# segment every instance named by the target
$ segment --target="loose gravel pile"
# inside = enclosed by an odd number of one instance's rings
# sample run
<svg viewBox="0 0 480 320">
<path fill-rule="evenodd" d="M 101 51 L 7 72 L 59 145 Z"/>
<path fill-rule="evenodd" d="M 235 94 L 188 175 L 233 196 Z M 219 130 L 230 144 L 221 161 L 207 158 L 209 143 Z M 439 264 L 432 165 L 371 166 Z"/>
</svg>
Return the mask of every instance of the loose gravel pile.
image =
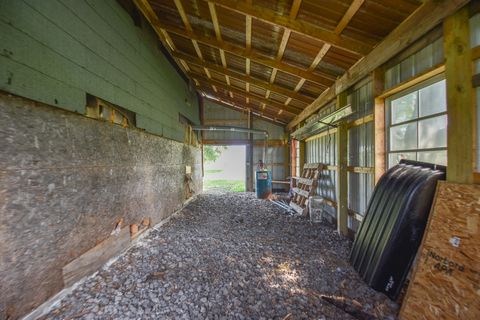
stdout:
<svg viewBox="0 0 480 320">
<path fill-rule="evenodd" d="M 268 319 L 395 319 L 398 306 L 383 295 L 367 287 L 348 263 L 348 253 L 351 245 L 350 241 L 340 237 L 331 226 L 310 223 L 306 218 L 286 216 L 281 209 L 267 201 L 257 200 L 252 193 L 217 193 L 201 194 L 174 218 L 157 230 L 152 230 L 147 236 L 111 265 L 104 268 L 77 288 L 43 319 Z"/>
</svg>

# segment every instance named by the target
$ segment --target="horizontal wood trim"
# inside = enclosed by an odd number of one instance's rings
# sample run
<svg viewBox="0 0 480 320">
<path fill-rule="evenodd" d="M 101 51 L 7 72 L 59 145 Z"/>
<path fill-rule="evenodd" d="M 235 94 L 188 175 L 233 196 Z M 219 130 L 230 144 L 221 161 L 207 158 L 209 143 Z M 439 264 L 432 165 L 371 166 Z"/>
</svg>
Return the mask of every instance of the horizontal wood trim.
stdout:
<svg viewBox="0 0 480 320">
<path fill-rule="evenodd" d="M 375 168 L 373 167 L 362 167 L 352 166 L 348 166 L 347 169 L 348 172 L 361 173 L 366 173 L 371 174 L 375 173 Z"/>
<path fill-rule="evenodd" d="M 228 123 L 239 124 L 243 124 L 247 125 L 248 120 L 246 118 L 244 119 L 205 119 L 203 122 L 204 125 L 223 125 Z"/>
<path fill-rule="evenodd" d="M 275 184 L 281 184 L 290 185 L 290 181 L 273 180 L 272 180 L 272 183 Z"/>
<path fill-rule="evenodd" d="M 397 85 L 396 86 L 385 91 L 379 96 L 374 98 L 383 99 L 409 88 L 413 86 L 445 72 L 445 65 L 441 65 L 433 68 L 424 72 L 409 80 L 403 82 Z"/>
<path fill-rule="evenodd" d="M 306 142 L 317 139 L 330 134 L 334 134 L 338 131 L 336 130 L 338 129 L 334 128 L 322 132 L 313 136 L 306 138 L 305 141 Z"/>
<path fill-rule="evenodd" d="M 480 46 L 477 46 L 471 49 L 471 55 L 472 61 L 474 61 L 478 59 L 480 59 Z"/>
<path fill-rule="evenodd" d="M 280 15 L 275 11 L 263 6 L 249 4 L 243 1 L 227 0 L 210 0 L 218 5 L 247 16 L 252 16 L 264 22 L 278 26 L 284 27 L 285 29 L 293 31 L 314 39 L 317 41 L 319 40 L 358 54 L 363 55 L 368 54 L 372 49 L 375 42 L 367 43 L 371 41 L 366 39 L 356 39 L 348 38 L 344 36 L 340 36 L 334 32 L 322 29 L 313 24 L 299 20 L 286 16 Z"/>
<path fill-rule="evenodd" d="M 312 179 L 305 178 L 299 177 L 293 177 L 293 179 L 297 180 L 297 183 L 306 184 L 304 185 L 309 185 L 309 186 L 313 184 L 314 180 Z"/>
<path fill-rule="evenodd" d="M 364 217 L 360 214 L 353 210 L 349 209 L 348 210 L 348 215 L 356 220 L 360 222 L 362 222 Z"/>
<path fill-rule="evenodd" d="M 202 143 L 205 145 L 247 145 L 251 142 L 250 141 L 249 139 L 237 139 L 221 140 L 207 139 L 203 139 Z M 266 144 L 270 147 L 285 146 L 287 143 L 283 140 L 268 140 L 268 144 Z M 265 142 L 256 140 L 254 143 L 255 146 L 263 146 Z"/>
<path fill-rule="evenodd" d="M 479 87 L 480 85 L 480 74 L 477 74 L 472 76 L 472 87 Z"/>
<path fill-rule="evenodd" d="M 359 126 L 372 121 L 374 120 L 374 114 L 370 114 L 370 115 L 365 116 L 361 118 L 355 120 L 347 124 L 347 128 L 351 128 L 357 126 Z"/>
<path fill-rule="evenodd" d="M 296 188 L 292 188 L 292 191 L 297 194 L 306 198 L 310 197 L 309 196 L 309 191 L 303 190 L 300 189 L 295 187 Z"/>
<path fill-rule="evenodd" d="M 473 180 L 475 184 L 480 184 L 480 172 L 474 172 L 473 175 Z"/>
</svg>

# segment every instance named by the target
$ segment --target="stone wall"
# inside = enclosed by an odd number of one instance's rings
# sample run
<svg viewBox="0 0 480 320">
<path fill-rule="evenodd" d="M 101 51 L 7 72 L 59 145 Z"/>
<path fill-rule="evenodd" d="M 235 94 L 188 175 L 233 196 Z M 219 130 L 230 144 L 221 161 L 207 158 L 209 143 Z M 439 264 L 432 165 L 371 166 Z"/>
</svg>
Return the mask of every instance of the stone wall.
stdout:
<svg viewBox="0 0 480 320">
<path fill-rule="evenodd" d="M 27 313 L 63 288 L 62 268 L 69 263 L 109 237 L 119 220 L 123 218 L 125 226 L 140 222 L 147 216 L 155 224 L 168 216 L 185 201 L 185 165 L 192 166 L 194 190 L 199 193 L 202 186 L 201 153 L 200 149 L 144 132 L 138 129 L 127 129 L 120 126 L 86 117 L 36 102 L 2 93 L 0 97 L 0 313 L 0 319 L 14 319 Z"/>
</svg>

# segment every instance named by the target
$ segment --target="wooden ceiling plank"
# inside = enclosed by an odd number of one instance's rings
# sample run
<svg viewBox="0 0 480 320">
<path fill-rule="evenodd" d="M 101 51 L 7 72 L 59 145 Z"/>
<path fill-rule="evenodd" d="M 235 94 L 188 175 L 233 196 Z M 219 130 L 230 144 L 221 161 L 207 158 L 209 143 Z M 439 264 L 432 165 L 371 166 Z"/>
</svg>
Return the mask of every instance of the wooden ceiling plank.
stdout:
<svg viewBox="0 0 480 320">
<path fill-rule="evenodd" d="M 217 40 L 220 42 L 224 42 L 221 35 L 221 31 L 216 11 L 215 4 L 211 2 L 208 2 L 209 10 L 214 28 Z M 227 68 L 226 60 L 224 50 L 220 49 L 219 48 L 222 65 L 225 68 Z M 229 77 L 225 75 L 226 84 L 231 85 Z M 232 96 L 232 91 L 228 93 Z"/>
<path fill-rule="evenodd" d="M 334 31 L 335 34 L 340 35 L 347 26 L 353 17 L 358 11 L 365 1 L 366 0 L 353 0 L 353 1 L 340 21 L 336 27 Z"/>
<path fill-rule="evenodd" d="M 157 34 L 161 42 L 168 52 L 173 56 L 173 53 L 177 50 L 174 43 L 168 33 L 165 29 L 161 28 L 157 25 L 154 25 L 155 21 L 158 21 L 158 17 L 153 9 L 147 0 L 132 0 L 137 8 L 144 16 L 153 28 Z M 173 58 L 178 67 L 186 74 L 188 70 L 185 69 L 180 60 L 181 59 Z"/>
<path fill-rule="evenodd" d="M 295 92 L 298 92 L 303 85 L 306 81 L 305 79 L 301 79 L 298 83 L 297 85 L 294 89 Z"/>
<path fill-rule="evenodd" d="M 290 30 L 285 30 L 282 37 L 281 43 L 280 43 L 276 58 L 277 60 L 281 60 L 285 51 L 291 32 Z"/>
<path fill-rule="evenodd" d="M 216 11 L 215 4 L 211 2 L 208 2 L 209 9 L 211 17 L 215 32 L 217 40 L 222 42 L 222 38 L 220 28 Z"/>
<path fill-rule="evenodd" d="M 214 79 L 210 79 L 206 78 L 201 75 L 194 73 L 188 73 L 193 77 L 194 77 L 200 81 L 205 83 L 209 85 L 214 85 L 219 88 L 223 88 L 224 90 L 231 91 L 236 94 L 237 94 L 246 98 L 252 99 L 260 103 L 264 103 L 273 108 L 281 109 L 285 109 L 285 111 L 293 115 L 296 115 L 303 110 L 301 109 L 290 106 L 286 106 L 280 102 L 276 102 L 270 99 L 266 99 L 258 95 L 251 92 L 246 92 L 240 88 L 235 87 L 226 85 L 226 84 L 221 82 Z"/>
<path fill-rule="evenodd" d="M 176 27 L 166 25 L 157 19 L 155 23 L 159 28 L 163 28 L 169 32 L 174 33 L 183 37 L 188 38 L 218 49 L 221 49 L 232 54 L 242 57 L 271 68 L 275 68 L 281 71 L 298 77 L 305 78 L 310 81 L 317 83 L 324 86 L 329 83 L 337 78 L 334 75 L 318 72 L 318 74 L 314 74 L 303 69 L 282 62 L 263 54 L 255 52 L 252 50 L 249 52 L 244 48 L 235 44 L 226 41 L 220 42 L 217 39 L 186 31 Z"/>
<path fill-rule="evenodd" d="M 181 0 L 174 0 L 175 5 L 183 23 L 187 31 L 191 33 L 193 30 L 187 16 L 183 6 L 181 2 Z M 204 60 L 203 55 L 201 51 L 197 41 L 193 39 L 191 39 L 191 41 L 196 53 L 201 60 Z M 207 68 L 204 68 L 206 74 L 208 78 L 211 78 L 210 74 Z M 213 89 L 216 91 L 216 88 Z"/>
<path fill-rule="evenodd" d="M 252 17 L 248 15 L 246 17 L 246 25 L 245 40 L 247 52 L 248 52 L 251 50 L 252 32 Z"/>
<path fill-rule="evenodd" d="M 281 61 L 288 43 L 289 37 L 290 39 L 291 30 L 285 28 L 282 38 L 277 54 L 276 59 L 277 61 Z M 290 12 L 290 18 L 295 19 L 298 14 L 298 13 L 301 3 L 302 0 L 294 0 Z M 277 72 L 277 68 L 273 68 L 271 76 L 270 79 L 270 83 L 274 83 Z M 269 98 L 269 92 L 266 92 L 265 98 Z M 287 104 L 291 101 L 286 100 L 289 101 L 285 104 Z"/>
<path fill-rule="evenodd" d="M 302 0 L 294 0 L 291 7 L 290 14 L 291 15 L 289 15 L 291 19 L 296 19 L 297 16 L 302 2 Z"/>
<path fill-rule="evenodd" d="M 203 98 L 212 102 L 217 103 L 227 108 L 229 108 L 236 111 L 243 112 L 247 111 L 248 107 L 241 106 L 235 107 L 232 102 L 228 101 L 224 101 L 217 99 L 211 97 L 207 95 L 204 95 Z M 257 110 L 257 114 L 253 114 L 257 117 L 260 118 L 264 121 L 265 121 L 278 125 L 285 126 L 286 123 L 284 119 L 284 121 L 278 120 L 274 120 L 273 114 L 271 117 L 267 117 L 263 115 L 262 116 L 263 110 Z"/>
<path fill-rule="evenodd" d="M 183 23 L 184 23 L 184 25 L 187 30 L 187 31 L 192 32 L 193 30 L 187 16 L 185 11 L 181 2 L 181 0 L 174 0 L 175 5 Z"/>
<path fill-rule="evenodd" d="M 338 94 L 344 91 L 366 76 L 376 68 L 380 66 L 399 53 L 442 22 L 447 17 L 468 3 L 470 0 L 425 0 L 423 4 L 398 26 L 379 44 L 365 57 L 351 68 L 328 89 L 326 90 L 299 115 L 294 118 L 287 126 L 289 130 L 330 102 Z"/>
<path fill-rule="evenodd" d="M 315 99 L 295 92 L 290 89 L 285 88 L 275 84 L 270 84 L 268 81 L 262 80 L 251 75 L 249 76 L 245 74 L 234 71 L 232 69 L 228 69 L 207 61 L 201 61 L 200 59 L 187 55 L 180 53 L 173 53 L 173 57 L 184 59 L 189 63 L 201 67 L 206 67 L 210 70 L 223 74 L 235 79 L 250 83 L 265 90 L 270 90 L 273 92 L 283 95 L 287 97 L 291 97 L 296 100 L 306 103 L 310 103 Z"/>
<path fill-rule="evenodd" d="M 334 31 L 335 34 L 340 35 L 346 27 L 353 17 L 358 11 L 365 1 L 366 0 L 353 0 L 353 1 L 345 13 L 336 27 Z M 313 71 L 315 69 L 331 48 L 331 44 L 325 42 L 324 44 L 312 62 L 307 71 Z M 297 91 L 301 89 L 302 83 L 299 88 L 297 84 L 298 89 Z"/>
<path fill-rule="evenodd" d="M 231 90 L 235 95 L 237 97 L 245 99 L 247 105 L 250 99 L 255 101 L 259 103 L 265 103 L 268 107 L 276 112 L 279 110 L 283 110 L 287 115 L 292 117 L 296 116 L 299 112 L 297 111 L 293 112 L 291 108 L 287 108 L 287 107 L 280 103 L 272 102 L 271 100 L 265 99 L 259 96 L 252 96 L 251 93 L 247 93 L 243 90 L 229 87 L 225 85 L 215 84 L 214 85 L 216 88 L 220 88 L 227 91 Z M 202 85 L 202 83 L 206 86 L 213 86 L 208 81 L 212 82 L 204 78 L 196 77 Z"/>
<path fill-rule="evenodd" d="M 326 43 L 325 43 L 320 50 L 312 62 L 308 69 L 308 71 L 313 71 L 318 65 L 331 47 L 331 45 Z"/>
<path fill-rule="evenodd" d="M 252 104 L 247 104 L 244 99 L 232 98 L 228 97 L 225 93 L 220 91 L 213 94 L 209 91 L 208 94 L 220 99 L 224 98 L 231 103 L 235 104 L 239 104 L 243 107 L 247 109 L 252 109 L 257 110 L 263 112 L 272 116 L 274 116 L 278 114 L 278 109 L 277 109 L 270 107 L 263 108 L 263 107 Z M 206 86 L 201 84 L 197 87 L 201 90 L 210 90 L 210 86 Z M 286 112 L 285 116 L 290 118 L 294 116 L 293 115 Z"/>
<path fill-rule="evenodd" d="M 232 0 L 209 0 L 218 5 L 241 14 L 251 16 L 267 23 L 283 27 L 290 30 L 304 35 L 311 38 L 329 43 L 335 46 L 354 53 L 362 55 L 368 54 L 372 49 L 374 44 L 350 38 L 340 36 L 329 30 L 324 29 L 310 23 L 293 19 L 288 16 L 279 15 L 276 11 L 257 5 L 250 5 L 244 2 Z"/>
</svg>

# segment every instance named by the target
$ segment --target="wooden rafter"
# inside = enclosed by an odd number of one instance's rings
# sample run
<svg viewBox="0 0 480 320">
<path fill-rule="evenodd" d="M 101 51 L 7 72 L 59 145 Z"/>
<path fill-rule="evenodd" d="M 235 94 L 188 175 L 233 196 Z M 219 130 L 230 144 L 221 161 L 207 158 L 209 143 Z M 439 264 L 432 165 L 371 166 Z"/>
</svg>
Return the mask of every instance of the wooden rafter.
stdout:
<svg viewBox="0 0 480 320">
<path fill-rule="evenodd" d="M 224 99 L 216 99 L 209 96 L 204 92 L 202 92 L 206 95 L 201 96 L 205 99 L 216 103 L 233 110 L 243 112 L 247 111 L 248 108 L 242 104 L 234 103 L 227 97 L 224 101 Z M 268 115 L 265 116 L 261 110 L 255 110 L 254 108 L 254 115 L 259 118 L 260 118 L 264 121 L 270 122 L 271 123 L 284 125 L 288 122 L 284 119 L 281 119 L 277 118 L 273 115 L 270 116 Z"/>
<path fill-rule="evenodd" d="M 167 31 L 181 36 L 185 38 L 197 41 L 217 49 L 221 49 L 232 54 L 242 57 L 271 68 L 275 68 L 284 72 L 313 82 L 324 86 L 329 85 L 337 78 L 334 75 L 318 72 L 318 74 L 314 74 L 304 69 L 287 64 L 279 61 L 266 55 L 252 51 L 248 52 L 246 48 L 240 46 L 226 41 L 220 42 L 215 38 L 204 36 L 197 33 L 192 33 L 173 26 L 168 26 L 161 22 L 157 17 L 155 24 L 159 28 L 167 30 Z"/>
<path fill-rule="evenodd" d="M 246 48 L 246 52 L 249 53 L 251 52 L 252 30 L 252 17 L 247 15 L 246 18 L 246 29 L 245 36 Z M 245 64 L 246 62 L 246 74 L 250 76 L 250 66 L 251 68 L 250 58 L 246 57 Z M 246 86 L 246 91 L 249 92 L 249 84 L 247 81 Z M 247 104 L 248 102 L 248 97 L 247 99 Z"/>
<path fill-rule="evenodd" d="M 187 61 L 187 67 L 189 63 L 190 64 L 195 65 L 202 68 L 205 67 L 212 71 L 214 71 L 232 78 L 246 82 L 268 91 L 274 92 L 287 97 L 290 97 L 295 100 L 310 104 L 314 99 L 313 97 L 307 96 L 278 85 L 269 83 L 269 82 L 253 76 L 238 72 L 233 69 L 228 69 L 207 61 L 203 61 L 193 56 L 192 56 L 176 52 L 178 53 L 173 53 L 174 57 L 182 60 Z"/>
<path fill-rule="evenodd" d="M 166 31 L 158 26 L 159 25 L 154 22 L 158 21 L 158 17 L 147 0 L 134 0 L 135 5 L 146 18 L 152 26 L 159 37 L 161 41 L 165 47 L 174 58 L 179 67 L 184 70 L 185 74 L 189 70 L 184 67 L 185 62 L 184 60 L 182 64 L 182 59 L 174 57 L 176 50 L 175 46 L 173 42 Z M 265 121 L 269 121 L 273 123 L 279 123 L 285 125 L 288 121 L 285 119 L 276 118 L 274 113 L 265 117 L 262 113 L 263 109 L 258 111 L 258 116 L 263 118 Z M 196 79 L 192 79 L 196 86 L 199 87 L 201 83 Z"/>
<path fill-rule="evenodd" d="M 259 95 L 252 92 L 247 92 L 239 88 L 233 86 L 229 86 L 226 84 L 214 79 L 210 79 L 206 78 L 201 75 L 192 72 L 188 74 L 198 80 L 206 84 L 213 85 L 212 84 L 227 91 L 232 91 L 236 94 L 256 101 L 260 103 L 264 103 L 267 105 L 277 109 L 277 113 L 280 110 L 284 110 L 288 113 L 294 116 L 301 112 L 303 110 L 298 108 L 290 106 L 285 106 L 284 104 L 275 101 L 271 99 L 266 99 Z"/>
<path fill-rule="evenodd" d="M 191 33 L 193 30 L 187 16 L 185 11 L 181 2 L 181 0 L 174 0 L 175 5 L 187 32 Z M 201 51 L 197 41 L 195 39 L 191 39 L 191 41 L 196 53 L 201 60 L 204 60 L 203 55 Z M 204 71 L 208 78 L 211 78 L 211 74 L 207 68 L 204 68 Z M 212 86 L 213 90 L 217 92 L 217 88 L 214 86 Z"/>
<path fill-rule="evenodd" d="M 320 40 L 348 51 L 363 55 L 368 54 L 372 49 L 374 44 L 358 40 L 340 36 L 331 31 L 318 27 L 310 23 L 293 19 L 289 17 L 280 15 L 273 10 L 256 5 L 250 5 L 244 2 L 232 0 L 209 0 L 221 6 L 241 14 L 251 16 L 255 18 L 271 24 L 283 27 L 290 30 L 315 39 Z"/>
<path fill-rule="evenodd" d="M 358 11 L 365 1 L 366 0 L 353 0 L 351 4 L 344 15 L 340 21 L 337 25 L 334 31 L 335 34 L 340 35 L 347 26 L 353 17 Z"/>
<path fill-rule="evenodd" d="M 462 7 L 470 1 L 468 0 L 425 0 L 425 2 L 395 29 L 378 45 L 365 57 L 351 68 L 328 89 L 323 93 L 299 115 L 294 118 L 287 126 L 289 130 L 304 120 L 331 101 L 336 95 L 344 91 L 366 76 L 381 65 L 406 48 L 415 41 L 442 22 L 445 18 Z"/>
<path fill-rule="evenodd" d="M 277 61 L 281 61 L 281 59 L 282 59 L 290 37 L 291 32 L 289 29 L 285 29 L 282 38 L 277 54 L 276 59 Z M 291 19 L 295 19 L 298 14 L 302 0 L 294 0 L 290 12 L 290 17 Z M 277 75 L 277 69 L 273 68 L 271 76 L 270 79 L 270 83 L 274 83 L 276 75 Z M 271 91 L 267 91 L 265 97 L 269 99 L 270 92 Z M 288 98 L 285 104 L 287 105 L 290 103 L 291 99 L 289 101 Z M 299 80 L 301 81 L 304 79 L 302 78 Z"/>
<path fill-rule="evenodd" d="M 219 24 L 217 15 L 215 5 L 214 3 L 208 2 L 209 9 L 217 40 L 220 42 L 224 42 L 221 35 L 220 26 Z M 220 49 L 220 53 L 222 65 L 225 68 L 227 68 L 226 60 L 224 51 Z M 228 75 L 225 75 L 225 79 L 228 85 L 229 84 L 230 86 L 230 80 Z M 233 92 L 230 92 L 230 95 L 233 96 Z"/>
<path fill-rule="evenodd" d="M 236 93 L 233 99 L 228 96 L 230 99 L 235 101 L 240 102 L 247 107 L 254 106 L 257 104 L 253 104 L 262 98 L 260 97 L 251 98 L 251 103 L 246 103 L 246 95 L 245 91 L 239 90 L 237 95 Z M 271 104 L 265 106 L 264 108 L 262 104 L 257 110 L 263 111 L 267 111 L 274 115 L 278 115 L 279 109 L 277 108 L 270 103 Z M 294 113 L 287 111 L 282 111 L 282 112 L 286 118 L 291 119 L 296 115 Z M 200 79 L 200 87 L 209 87 L 209 82 Z M 220 89 L 227 90 L 229 89 L 225 87 L 220 87 Z M 221 94 L 221 90 L 220 90 L 215 94 Z"/>
<path fill-rule="evenodd" d="M 244 100 L 240 100 L 239 98 L 231 98 L 227 95 L 222 93 L 216 93 L 213 98 L 208 95 L 212 96 L 212 93 L 210 92 L 208 87 L 204 89 L 201 85 L 198 89 L 206 94 L 206 98 L 208 97 L 210 100 L 221 101 L 236 107 L 238 107 L 245 111 L 250 110 L 254 111 L 259 115 L 268 117 L 272 119 L 277 119 L 284 123 L 285 123 L 292 117 L 285 116 L 279 117 L 277 111 L 268 109 L 262 109 L 257 106 L 253 104 L 246 104 Z"/>
<path fill-rule="evenodd" d="M 335 35 L 340 35 L 346 27 L 353 17 L 358 11 L 363 4 L 365 0 L 353 0 L 353 1 L 337 25 L 334 31 Z M 331 44 L 325 42 L 324 44 L 312 62 L 307 71 L 313 71 L 318 65 L 331 48 Z M 303 84 L 302 82 L 301 86 L 299 81 L 298 90 L 299 90 Z"/>
<path fill-rule="evenodd" d="M 148 1 L 149 0 L 133 0 L 134 4 L 152 26 L 154 30 L 157 34 L 161 42 L 168 52 L 173 56 L 174 52 L 177 50 L 174 43 L 165 29 L 163 29 L 153 23 L 159 19 Z M 174 59 L 180 69 L 186 72 L 190 70 L 185 68 L 185 61 L 182 62 L 182 59 Z"/>
</svg>

